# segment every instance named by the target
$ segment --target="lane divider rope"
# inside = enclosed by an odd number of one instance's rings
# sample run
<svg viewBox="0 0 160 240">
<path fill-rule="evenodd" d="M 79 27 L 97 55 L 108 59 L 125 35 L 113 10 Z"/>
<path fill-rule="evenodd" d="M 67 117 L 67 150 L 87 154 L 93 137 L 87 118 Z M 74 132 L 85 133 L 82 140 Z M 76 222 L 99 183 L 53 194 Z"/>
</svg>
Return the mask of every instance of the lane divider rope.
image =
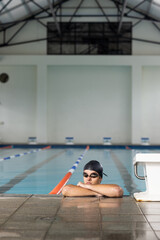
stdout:
<svg viewBox="0 0 160 240">
<path fill-rule="evenodd" d="M 89 149 L 89 146 L 87 146 L 84 152 L 79 157 L 72 167 L 63 178 L 51 192 L 48 193 L 51 194 L 60 194 L 62 190 L 62 189 L 67 183 L 72 175 L 76 169 L 78 165 L 81 161 L 86 153 Z"/>
<path fill-rule="evenodd" d="M 52 146 L 48 146 L 43 148 L 37 149 L 36 149 L 26 152 L 17 154 L 2 158 L 0 160 L 1 161 L 12 159 L 14 158 L 23 156 L 29 154 L 38 152 L 44 150 L 52 148 L 50 147 Z"/>
</svg>

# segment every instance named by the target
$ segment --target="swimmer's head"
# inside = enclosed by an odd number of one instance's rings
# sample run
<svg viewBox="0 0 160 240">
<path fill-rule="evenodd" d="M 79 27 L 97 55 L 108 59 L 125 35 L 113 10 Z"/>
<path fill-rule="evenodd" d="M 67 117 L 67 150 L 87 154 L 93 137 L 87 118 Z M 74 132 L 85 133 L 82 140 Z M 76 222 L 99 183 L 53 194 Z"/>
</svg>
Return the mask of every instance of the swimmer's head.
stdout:
<svg viewBox="0 0 160 240">
<path fill-rule="evenodd" d="M 84 170 L 91 170 L 97 172 L 102 179 L 103 175 L 103 168 L 101 164 L 97 161 L 96 160 L 92 160 L 90 161 L 84 166 Z"/>
</svg>

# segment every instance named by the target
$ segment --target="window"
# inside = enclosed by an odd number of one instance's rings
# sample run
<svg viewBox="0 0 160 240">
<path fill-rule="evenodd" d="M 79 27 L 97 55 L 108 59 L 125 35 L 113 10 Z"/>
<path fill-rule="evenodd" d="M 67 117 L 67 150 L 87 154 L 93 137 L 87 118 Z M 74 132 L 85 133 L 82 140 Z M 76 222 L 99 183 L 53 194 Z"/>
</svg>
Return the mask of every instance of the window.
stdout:
<svg viewBox="0 0 160 240">
<path fill-rule="evenodd" d="M 131 45 L 132 27 L 131 22 L 123 22 L 122 25 L 121 30 L 119 34 L 117 34 L 117 30 L 120 23 L 115 22 L 109 23 L 101 23 L 71 22 L 73 23 L 62 22 L 60 23 L 61 35 L 58 34 L 55 23 L 49 22 L 47 25 L 48 32 L 47 35 L 48 39 L 47 46 L 47 54 L 68 55 L 131 55 Z"/>
</svg>

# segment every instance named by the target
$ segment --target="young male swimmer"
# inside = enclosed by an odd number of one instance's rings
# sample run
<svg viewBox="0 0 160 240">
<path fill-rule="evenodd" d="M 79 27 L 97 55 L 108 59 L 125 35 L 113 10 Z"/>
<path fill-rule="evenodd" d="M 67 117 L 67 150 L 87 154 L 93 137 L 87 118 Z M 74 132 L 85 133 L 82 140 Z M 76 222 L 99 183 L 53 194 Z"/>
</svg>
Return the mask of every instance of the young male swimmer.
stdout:
<svg viewBox="0 0 160 240">
<path fill-rule="evenodd" d="M 123 191 L 121 187 L 115 184 L 100 184 L 102 180 L 103 175 L 107 175 L 103 173 L 103 168 L 101 164 L 98 161 L 94 160 L 89 161 L 84 167 L 83 171 L 83 175 L 84 183 L 80 182 L 77 185 L 77 186 L 71 184 L 63 187 L 62 192 L 63 196 L 69 197 L 90 196 L 98 196 L 117 197 L 122 197 L 123 195 Z"/>
</svg>

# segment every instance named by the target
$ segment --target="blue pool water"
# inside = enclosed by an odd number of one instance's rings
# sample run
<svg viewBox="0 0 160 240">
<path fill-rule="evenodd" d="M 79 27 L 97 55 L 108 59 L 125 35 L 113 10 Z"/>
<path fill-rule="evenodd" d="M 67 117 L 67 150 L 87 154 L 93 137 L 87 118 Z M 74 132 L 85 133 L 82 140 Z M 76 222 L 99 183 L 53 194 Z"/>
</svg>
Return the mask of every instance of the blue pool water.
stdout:
<svg viewBox="0 0 160 240">
<path fill-rule="evenodd" d="M 35 153 L 31 153 L 20 157 L 16 157 L 8 160 L 4 160 L 0 161 L 0 193 L 19 194 L 48 194 L 60 181 L 84 151 L 85 147 L 77 147 L 71 148 L 62 147 L 54 148 L 40 151 Z M 76 184 L 80 181 L 83 181 L 82 173 L 83 171 L 83 167 L 89 160 L 98 160 L 103 165 L 104 171 L 109 177 L 103 177 L 102 183 L 111 184 L 111 183 L 120 185 L 124 191 L 124 195 L 131 195 L 135 192 L 145 190 L 145 182 L 136 178 L 134 175 L 133 164 L 133 157 L 138 152 L 145 152 L 150 150 L 136 150 L 112 148 L 90 148 L 87 152 L 70 179 L 68 184 Z M 0 159 L 19 153 L 26 152 L 26 149 L 18 148 L 13 148 L 11 149 L 0 149 Z M 140 166 L 138 174 L 143 175 L 143 171 Z M 28 152 L 31 149 L 27 149 Z"/>
</svg>

